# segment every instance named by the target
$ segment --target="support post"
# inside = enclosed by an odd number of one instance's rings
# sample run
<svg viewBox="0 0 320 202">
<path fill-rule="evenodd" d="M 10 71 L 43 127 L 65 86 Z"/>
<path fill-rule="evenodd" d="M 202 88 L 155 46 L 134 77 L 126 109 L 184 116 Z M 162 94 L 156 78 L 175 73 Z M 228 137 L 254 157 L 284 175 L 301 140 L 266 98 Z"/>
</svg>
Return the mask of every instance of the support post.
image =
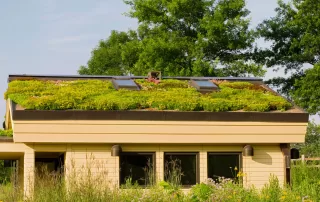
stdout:
<svg viewBox="0 0 320 202">
<path fill-rule="evenodd" d="M 286 143 L 284 144 L 280 144 L 280 148 L 282 153 L 284 157 L 285 176 L 285 180 L 287 184 L 290 184 L 291 176 L 290 172 L 291 162 L 290 146 L 291 145 Z"/>
<path fill-rule="evenodd" d="M 28 148 L 25 152 L 24 157 L 24 195 L 25 199 L 29 199 L 33 197 L 34 190 L 35 172 L 35 153 L 33 149 L 32 148 Z"/>
</svg>

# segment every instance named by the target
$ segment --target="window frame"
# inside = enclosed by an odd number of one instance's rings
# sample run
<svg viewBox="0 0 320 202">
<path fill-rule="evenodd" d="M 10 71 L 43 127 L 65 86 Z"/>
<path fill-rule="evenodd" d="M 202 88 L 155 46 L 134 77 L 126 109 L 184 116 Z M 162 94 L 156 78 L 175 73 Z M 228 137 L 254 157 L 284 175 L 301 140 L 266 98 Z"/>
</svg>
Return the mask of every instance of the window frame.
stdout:
<svg viewBox="0 0 320 202">
<path fill-rule="evenodd" d="M 124 155 L 128 156 L 132 156 L 147 155 L 151 155 L 152 157 L 153 174 L 154 176 L 154 183 L 156 183 L 156 173 L 157 175 L 156 168 L 156 152 L 133 152 L 127 151 L 129 152 L 121 152 L 120 156 L 119 157 L 119 187 L 126 184 L 121 184 L 121 156 L 125 156 Z M 144 187 L 148 187 L 148 185 L 140 185 L 138 186 Z"/>
<path fill-rule="evenodd" d="M 181 187 L 185 188 L 189 188 L 199 183 L 200 183 L 200 156 L 199 152 L 163 152 L 163 173 L 165 173 L 165 165 L 166 161 L 165 156 L 168 155 L 195 155 L 196 157 L 196 183 L 191 185 L 181 185 Z M 165 176 L 163 174 L 163 180 L 165 180 Z"/>
<path fill-rule="evenodd" d="M 213 152 L 215 151 L 211 152 L 211 151 L 209 152 L 208 150 L 207 155 L 207 180 L 209 177 L 209 158 L 210 154 L 213 155 L 238 155 L 239 160 L 239 164 L 238 171 L 242 170 L 243 168 L 243 157 L 242 152 Z"/>
</svg>

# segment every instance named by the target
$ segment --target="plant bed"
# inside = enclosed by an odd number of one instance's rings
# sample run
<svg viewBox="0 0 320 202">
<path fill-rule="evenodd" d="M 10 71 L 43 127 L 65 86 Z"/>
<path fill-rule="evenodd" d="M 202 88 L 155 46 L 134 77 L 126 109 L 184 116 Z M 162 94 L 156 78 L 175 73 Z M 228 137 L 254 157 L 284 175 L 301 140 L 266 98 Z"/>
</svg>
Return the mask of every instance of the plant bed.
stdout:
<svg viewBox="0 0 320 202">
<path fill-rule="evenodd" d="M 208 111 L 212 112 L 231 111 L 257 111 L 261 112 L 274 111 L 284 111 L 292 108 L 292 104 L 283 98 L 266 89 L 262 85 L 254 84 L 247 82 L 214 82 L 219 87 L 219 91 L 213 92 L 206 94 L 202 94 L 193 87 L 189 85 L 189 81 L 176 80 L 172 79 L 163 80 L 158 84 L 153 83 L 143 79 L 138 79 L 134 81 L 140 86 L 141 91 L 119 90 L 114 89 L 111 81 L 95 80 L 55 81 L 23 80 L 16 80 L 9 83 L 8 89 L 5 95 L 5 99 L 9 98 L 16 103 L 25 109 L 44 110 L 67 110 L 71 109 L 82 110 L 164 110 L 187 111 Z"/>
</svg>

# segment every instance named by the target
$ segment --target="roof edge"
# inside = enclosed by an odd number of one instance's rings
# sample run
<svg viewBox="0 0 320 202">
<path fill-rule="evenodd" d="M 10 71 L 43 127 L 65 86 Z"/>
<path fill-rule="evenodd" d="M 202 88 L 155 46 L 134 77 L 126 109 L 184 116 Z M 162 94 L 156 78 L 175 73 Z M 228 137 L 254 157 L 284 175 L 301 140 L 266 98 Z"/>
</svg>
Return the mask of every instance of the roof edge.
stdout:
<svg viewBox="0 0 320 202">
<path fill-rule="evenodd" d="M 25 74 L 10 74 L 8 77 L 8 83 L 15 80 L 31 79 L 48 80 L 77 80 L 81 79 L 88 80 L 94 79 L 103 80 L 110 80 L 114 78 L 120 78 L 141 79 L 145 79 L 148 77 L 146 76 L 125 76 L 93 75 L 47 75 Z M 201 79 L 209 79 L 213 80 L 214 79 L 219 80 L 238 81 L 261 82 L 263 83 L 263 79 L 262 78 L 254 77 L 175 77 L 165 76 L 161 78 L 164 79 L 175 79 L 180 80 Z"/>
<path fill-rule="evenodd" d="M 25 120 L 29 121 L 46 120 L 48 121 L 53 120 L 124 120 L 157 121 L 211 121 L 209 122 L 218 121 L 251 122 L 275 122 L 286 123 L 284 122 L 293 123 L 308 123 L 309 119 L 309 113 L 301 113 L 269 112 L 214 112 L 192 111 L 187 112 L 177 111 L 143 111 L 139 110 L 121 111 L 116 111 L 80 110 L 16 110 L 14 109 L 12 113 L 13 121 L 18 121 Z"/>
</svg>

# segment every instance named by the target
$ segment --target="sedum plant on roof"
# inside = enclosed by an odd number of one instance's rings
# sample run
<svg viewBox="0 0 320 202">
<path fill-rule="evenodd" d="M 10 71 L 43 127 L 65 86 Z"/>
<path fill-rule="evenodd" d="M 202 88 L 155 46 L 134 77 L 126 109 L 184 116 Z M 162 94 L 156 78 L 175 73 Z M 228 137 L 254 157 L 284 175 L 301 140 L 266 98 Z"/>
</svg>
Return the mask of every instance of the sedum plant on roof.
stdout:
<svg viewBox="0 0 320 202">
<path fill-rule="evenodd" d="M 82 110 L 166 110 L 189 111 L 210 111 L 214 112 L 225 111 L 237 111 L 241 110 L 248 111 L 258 111 L 262 112 L 274 110 L 288 110 L 292 105 L 283 98 L 272 93 L 257 85 L 246 82 L 221 82 L 218 84 L 220 91 L 207 94 L 202 94 L 189 85 L 188 81 L 174 80 L 162 80 L 160 84 L 155 84 L 142 79 L 134 81 L 141 86 L 141 91 L 119 90 L 115 90 L 112 85 L 111 81 L 95 80 L 55 81 L 23 80 L 18 80 L 10 82 L 7 92 L 5 94 L 5 99 L 9 98 L 26 109 L 45 110 L 69 110 L 73 109 Z"/>
<path fill-rule="evenodd" d="M 6 130 L 0 129 L 0 136 L 12 137 L 13 135 L 13 131 L 11 130 Z"/>
</svg>

